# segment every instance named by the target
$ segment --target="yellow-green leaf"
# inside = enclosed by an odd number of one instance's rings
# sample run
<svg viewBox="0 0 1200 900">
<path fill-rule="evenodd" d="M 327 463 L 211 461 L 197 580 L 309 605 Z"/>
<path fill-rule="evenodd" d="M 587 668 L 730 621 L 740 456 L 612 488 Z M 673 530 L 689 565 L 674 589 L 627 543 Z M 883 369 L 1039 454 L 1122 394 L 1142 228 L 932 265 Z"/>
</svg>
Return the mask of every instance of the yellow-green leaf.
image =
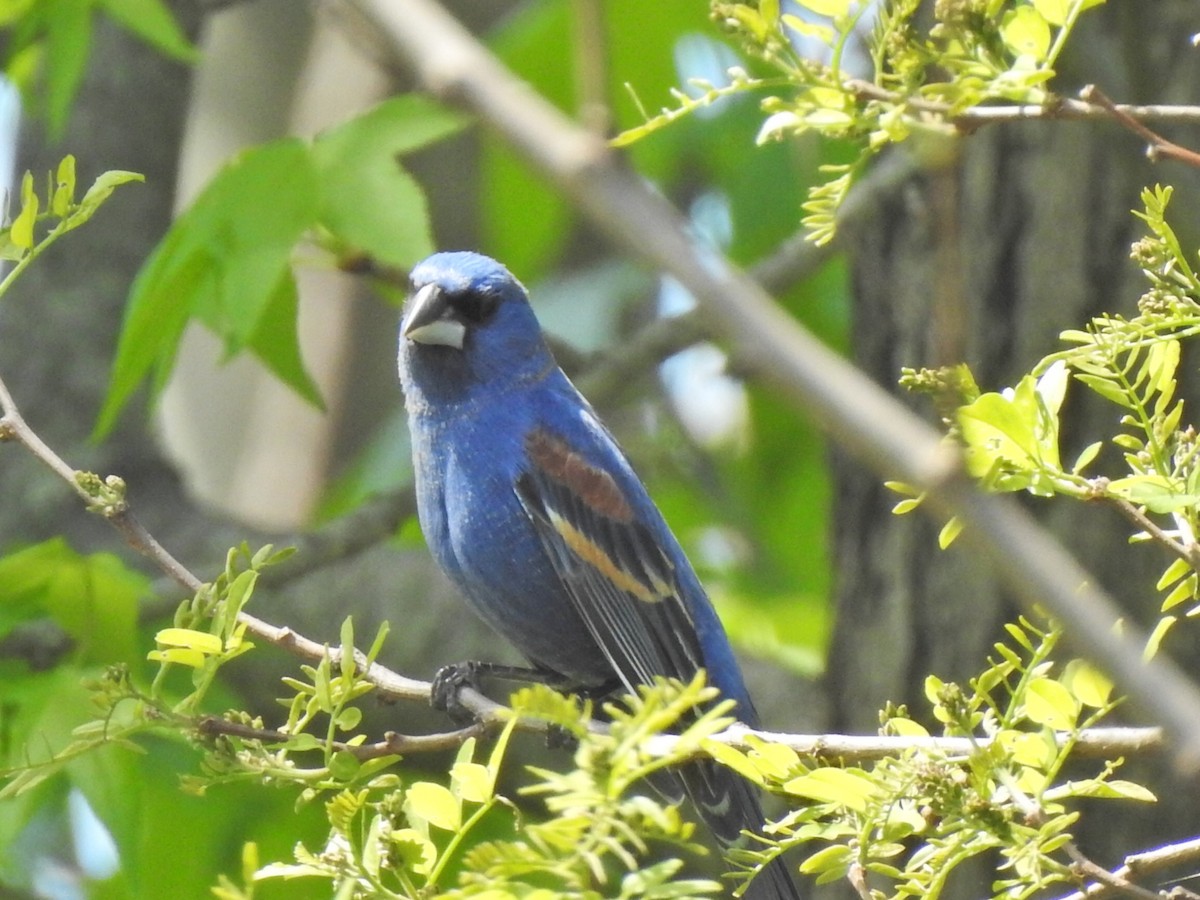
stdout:
<svg viewBox="0 0 1200 900">
<path fill-rule="evenodd" d="M 962 531 L 963 523 L 958 517 L 951 517 L 945 524 L 940 531 L 938 537 L 938 542 L 940 549 L 947 549 Z"/>
<path fill-rule="evenodd" d="M 1109 702 L 1114 684 L 1099 670 L 1084 660 L 1076 659 L 1066 665 L 1062 679 L 1063 683 L 1077 700 L 1085 706 L 1100 708 L 1106 706 Z"/>
<path fill-rule="evenodd" d="M 909 718 L 897 716 L 887 720 L 885 727 L 886 733 L 901 737 L 911 737 L 924 738 L 929 737 L 929 731 L 919 723 Z"/>
<path fill-rule="evenodd" d="M 410 816 L 420 819 L 436 827 L 455 832 L 461 826 L 461 808 L 459 802 L 445 786 L 432 782 L 416 782 L 410 786 L 406 794 L 405 805 Z"/>
<path fill-rule="evenodd" d="M 1045 59 L 1050 46 L 1051 34 L 1048 22 L 1035 8 L 1028 6 L 1021 6 L 1006 14 L 1001 24 L 1001 36 L 1007 46 L 1018 56 L 1026 56 L 1038 61 Z"/>
<path fill-rule="evenodd" d="M 17 247 L 27 250 L 32 248 L 34 243 L 34 228 L 39 208 L 39 199 L 33 188 L 33 179 L 31 173 L 26 172 L 22 180 L 21 195 L 21 210 L 12 223 L 10 233 L 10 239 Z"/>
<path fill-rule="evenodd" d="M 806 874 L 820 873 L 824 875 L 834 874 L 839 878 L 845 874 L 854 860 L 854 851 L 849 847 L 839 844 L 835 844 L 810 855 L 800 864 L 799 871 Z"/>
<path fill-rule="evenodd" d="M 213 655 L 221 653 L 224 645 L 219 637 L 210 633 L 191 629 L 171 627 L 160 630 L 155 637 L 156 643 L 161 646 L 170 647 L 187 648 L 202 653 Z"/>
<path fill-rule="evenodd" d="M 200 651 L 183 648 L 171 648 L 166 650 L 155 650 L 147 653 L 147 659 L 154 662 L 179 664 L 189 666 L 193 668 L 201 668 L 209 657 Z"/>
<path fill-rule="evenodd" d="M 1177 616 L 1164 616 L 1157 623 L 1147 641 L 1146 646 L 1143 652 L 1143 658 L 1148 660 L 1154 657 L 1157 653 L 1162 641 L 1177 620 Z"/>
<path fill-rule="evenodd" d="M 1058 730 L 1070 730 L 1075 726 L 1078 714 L 1078 703 L 1064 685 L 1053 679 L 1044 676 L 1032 679 L 1029 683 L 1025 700 L 1025 714 L 1031 721 Z"/>
<path fill-rule="evenodd" d="M 859 812 L 865 811 L 876 792 L 876 787 L 869 778 L 849 770 L 832 767 L 822 767 L 790 780 L 783 785 L 783 789 L 791 794 L 822 802 L 836 803 Z"/>
<path fill-rule="evenodd" d="M 76 184 L 75 156 L 68 154 L 61 160 L 56 173 L 56 182 L 51 204 L 51 210 L 55 216 L 62 218 L 67 215 L 74 201 Z"/>
<path fill-rule="evenodd" d="M 418 875 L 429 875 L 437 859 L 436 846 L 428 838 L 412 828 L 402 828 L 391 833 L 390 840 L 397 852 L 404 867 Z"/>
<path fill-rule="evenodd" d="M 713 759 L 738 773 L 755 784 L 763 784 L 763 774 L 745 754 L 739 750 L 726 744 L 708 739 L 702 739 L 701 744 L 702 749 Z"/>
<path fill-rule="evenodd" d="M 493 786 L 491 773 L 485 765 L 472 762 L 456 762 L 451 769 L 452 792 L 465 801 L 477 803 L 484 803 L 491 799 Z"/>
<path fill-rule="evenodd" d="M 799 0 L 801 6 L 806 8 L 817 14 L 836 18 L 847 14 L 850 6 L 850 0 Z"/>
<path fill-rule="evenodd" d="M 1071 474 L 1079 474 L 1096 458 L 1103 445 L 1103 441 L 1097 441 L 1085 447 L 1076 460 L 1071 469 Z"/>
<path fill-rule="evenodd" d="M 1181 558 L 1177 558 L 1167 568 L 1156 584 L 1156 590 L 1162 591 L 1168 586 L 1176 581 L 1192 570 L 1192 566 L 1188 560 Z"/>
</svg>

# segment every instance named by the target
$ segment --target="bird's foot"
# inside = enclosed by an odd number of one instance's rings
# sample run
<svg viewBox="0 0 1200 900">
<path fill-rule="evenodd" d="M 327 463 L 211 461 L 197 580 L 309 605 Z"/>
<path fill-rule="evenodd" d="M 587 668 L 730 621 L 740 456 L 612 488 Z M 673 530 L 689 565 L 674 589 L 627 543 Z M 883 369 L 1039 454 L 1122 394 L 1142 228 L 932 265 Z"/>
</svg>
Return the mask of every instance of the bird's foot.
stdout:
<svg viewBox="0 0 1200 900">
<path fill-rule="evenodd" d="M 448 713 L 453 720 L 461 722 L 474 720 L 474 714 L 464 706 L 460 698 L 460 693 L 465 686 L 478 690 L 481 676 L 480 670 L 483 664 L 475 661 L 465 661 L 445 665 L 438 669 L 432 681 L 430 699 L 431 705 L 434 709 Z"/>
<path fill-rule="evenodd" d="M 464 661 L 443 666 L 434 675 L 431 691 L 431 704 L 435 709 L 446 712 L 457 721 L 471 721 L 475 716 L 461 702 L 459 695 L 463 688 L 470 688 L 478 691 L 484 677 L 513 682 L 529 682 L 544 683 L 556 688 L 564 687 L 566 682 L 560 675 L 544 670 L 476 661 Z"/>
</svg>

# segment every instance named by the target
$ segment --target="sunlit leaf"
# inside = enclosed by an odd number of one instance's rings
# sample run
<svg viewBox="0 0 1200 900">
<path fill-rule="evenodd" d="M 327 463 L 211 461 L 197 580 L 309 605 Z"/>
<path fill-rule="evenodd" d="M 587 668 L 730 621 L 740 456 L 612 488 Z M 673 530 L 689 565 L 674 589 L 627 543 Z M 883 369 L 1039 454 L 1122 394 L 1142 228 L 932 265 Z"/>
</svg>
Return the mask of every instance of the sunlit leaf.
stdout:
<svg viewBox="0 0 1200 900">
<path fill-rule="evenodd" d="M 455 831 L 461 826 L 461 805 L 449 789 L 438 783 L 422 781 L 413 783 L 408 789 L 405 796 L 405 805 L 409 815 L 425 821 L 434 826 L 449 831 Z"/>
<path fill-rule="evenodd" d="M 1055 730 L 1070 730 L 1075 726 L 1079 711 L 1078 702 L 1061 682 L 1047 677 L 1038 677 L 1030 680 L 1025 699 L 1025 712 L 1028 718 L 1035 723 L 1045 725 Z"/>
</svg>

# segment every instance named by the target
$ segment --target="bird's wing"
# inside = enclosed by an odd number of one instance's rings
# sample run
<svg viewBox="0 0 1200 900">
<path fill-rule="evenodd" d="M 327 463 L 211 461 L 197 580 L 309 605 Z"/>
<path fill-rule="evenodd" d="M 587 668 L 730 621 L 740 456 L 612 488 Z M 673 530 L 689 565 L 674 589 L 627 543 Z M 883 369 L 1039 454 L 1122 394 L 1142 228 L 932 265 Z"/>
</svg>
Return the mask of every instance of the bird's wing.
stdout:
<svg viewBox="0 0 1200 900">
<path fill-rule="evenodd" d="M 632 507 L 629 500 L 610 473 L 589 463 L 563 440 L 544 429 L 536 429 L 525 442 L 530 466 L 518 479 L 515 490 L 571 600 L 621 682 L 631 691 L 639 684 L 650 684 L 657 675 L 689 680 L 704 663 L 691 611 L 682 596 L 674 564 Z"/>
<path fill-rule="evenodd" d="M 535 430 L 525 442 L 530 468 L 517 479 L 516 491 L 570 599 L 618 676 L 629 691 L 662 675 L 688 680 L 705 664 L 691 609 L 683 597 L 675 565 L 635 510 L 612 474 L 589 463 L 563 440 L 544 429 Z M 736 843 L 743 828 L 760 828 L 763 818 L 754 789 L 740 777 L 709 760 L 699 760 L 655 777 L 655 787 L 678 800 L 685 791 L 695 802 L 705 820 L 724 844 Z"/>
</svg>

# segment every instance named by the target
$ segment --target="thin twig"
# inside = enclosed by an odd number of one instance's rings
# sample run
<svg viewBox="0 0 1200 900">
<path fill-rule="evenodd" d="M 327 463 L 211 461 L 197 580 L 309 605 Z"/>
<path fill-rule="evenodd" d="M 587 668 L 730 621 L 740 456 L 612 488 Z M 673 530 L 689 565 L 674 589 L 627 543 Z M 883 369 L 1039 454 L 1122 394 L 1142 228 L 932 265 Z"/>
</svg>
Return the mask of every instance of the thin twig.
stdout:
<svg viewBox="0 0 1200 900">
<path fill-rule="evenodd" d="M 1174 555 L 1186 562 L 1195 569 L 1200 570 L 1200 546 L 1194 543 L 1186 544 L 1176 540 L 1162 529 L 1136 506 L 1123 498 L 1106 495 L 1104 499 L 1113 504 L 1118 511 L 1133 524 L 1144 531 Z"/>
<path fill-rule="evenodd" d="M 330 742 L 329 749 L 350 753 L 361 761 L 387 756 L 443 751 L 457 748 L 470 738 L 483 736 L 490 727 L 485 723 L 477 723 L 452 731 L 426 735 L 404 735 L 394 732 L 387 732 L 382 740 L 371 744 L 351 744 L 340 741 Z M 205 736 L 223 735 L 272 744 L 285 744 L 297 737 L 277 730 L 259 728 L 209 715 L 196 722 L 196 731 Z"/>
<path fill-rule="evenodd" d="M 1106 877 L 1098 877 L 1094 871 L 1085 875 L 1097 883 L 1065 896 L 1059 900 L 1110 900 L 1127 892 L 1125 886 L 1175 867 L 1200 862 L 1200 837 L 1127 856 L 1123 865 L 1111 872 L 1101 869 Z M 1154 898 L 1162 897 L 1162 893 L 1153 893 Z"/>
<path fill-rule="evenodd" d="M 901 94 L 860 79 L 846 79 L 842 84 L 845 89 L 859 98 L 883 101 L 943 119 L 967 133 L 986 125 L 1027 120 L 1067 120 L 1100 121 L 1115 117 L 1121 119 L 1123 124 L 1133 123 L 1138 126 L 1135 130 L 1144 137 L 1152 136 L 1156 141 L 1158 136 L 1146 129 L 1143 134 L 1141 123 L 1148 121 L 1200 125 L 1200 107 L 1164 104 L 1150 105 L 1116 104 L 1092 86 L 1085 87 L 1078 99 L 1053 96 L 1044 104 L 980 104 L 961 111 L 948 103 Z"/>
<path fill-rule="evenodd" d="M 1070 841 L 1063 847 L 1072 860 L 1072 870 L 1081 877 L 1098 883 L 1122 895 L 1139 898 L 1139 900 L 1161 900 L 1160 894 L 1135 884 L 1119 874 L 1110 872 L 1094 862 L 1079 850 L 1074 841 Z"/>
<path fill-rule="evenodd" d="M 1147 157 L 1155 162 L 1161 156 L 1179 161 L 1194 167 L 1200 168 L 1200 153 L 1187 148 L 1166 139 L 1145 125 L 1129 109 L 1116 104 L 1095 85 L 1088 85 L 1080 92 L 1083 100 L 1094 104 L 1103 110 L 1116 121 L 1144 139 L 1147 143 Z"/>
<path fill-rule="evenodd" d="M 84 479 L 42 440 L 25 421 L 4 380 L 0 377 L 0 435 L 21 445 L 71 487 L 90 509 L 100 513 L 125 539 L 133 549 L 150 559 L 158 568 L 190 593 L 196 593 L 204 583 L 155 539 L 138 521 L 127 502 L 99 504 L 95 496 L 83 487 Z M 335 666 L 341 661 L 341 649 L 326 646 L 284 627 L 276 626 L 244 612 L 238 617 L 251 635 L 307 660 L 320 661 L 328 655 Z M 428 701 L 431 693 L 429 684 L 399 674 L 377 663 L 368 663 L 362 651 L 355 651 L 356 662 L 364 677 L 388 696 L 399 699 Z M 458 698 L 459 702 L 482 722 L 489 722 L 501 715 L 504 708 L 469 687 L 463 687 Z"/>
</svg>

